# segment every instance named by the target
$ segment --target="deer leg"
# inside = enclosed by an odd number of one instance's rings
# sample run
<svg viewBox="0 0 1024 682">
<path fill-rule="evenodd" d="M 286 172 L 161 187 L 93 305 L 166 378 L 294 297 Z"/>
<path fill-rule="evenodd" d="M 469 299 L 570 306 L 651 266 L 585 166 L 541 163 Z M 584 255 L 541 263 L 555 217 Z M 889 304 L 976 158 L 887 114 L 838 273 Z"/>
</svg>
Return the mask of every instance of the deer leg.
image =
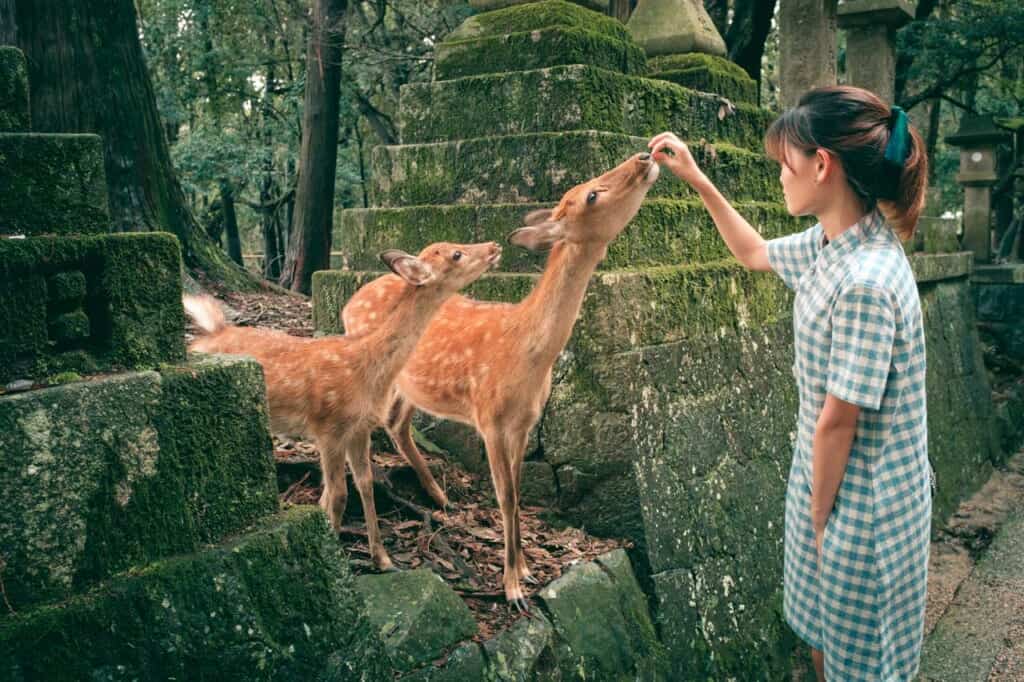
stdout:
<svg viewBox="0 0 1024 682">
<path fill-rule="evenodd" d="M 375 506 L 373 486 L 373 477 L 370 453 L 369 432 L 363 431 L 350 437 L 346 444 L 346 453 L 363 507 L 371 556 L 377 569 L 383 571 L 395 570 L 391 560 L 382 544 Z"/>
<path fill-rule="evenodd" d="M 515 545 L 518 549 L 516 554 L 517 560 L 516 567 L 519 577 L 526 582 L 534 585 L 539 584 L 528 566 L 522 547 L 521 530 L 521 518 L 518 512 L 520 504 L 521 478 L 522 465 L 525 457 L 525 449 L 516 458 L 513 465 L 512 480 L 514 485 L 516 514 L 514 515 L 515 537 Z"/>
<path fill-rule="evenodd" d="M 325 511 L 331 526 L 335 532 L 340 531 L 344 514 L 347 506 L 348 489 L 346 480 L 345 455 L 342 444 L 333 439 L 317 438 L 318 446 L 321 456 L 321 467 L 324 487 L 319 502 L 320 507 Z"/>
<path fill-rule="evenodd" d="M 518 564 L 521 551 L 517 529 L 518 506 L 517 493 L 513 476 L 515 452 L 520 458 L 526 442 L 525 437 L 511 436 L 496 430 L 484 434 L 489 465 L 502 517 L 505 550 L 504 555 L 504 571 L 503 584 L 507 600 L 520 611 L 529 611 L 529 606 L 521 582 Z"/>
<path fill-rule="evenodd" d="M 412 436 L 412 419 L 415 409 L 411 403 L 398 396 L 395 400 L 389 412 L 389 419 L 386 429 L 399 452 L 413 468 L 421 485 L 435 503 L 443 509 L 449 506 L 449 501 L 446 495 L 433 476 L 427 463 L 418 448 Z"/>
</svg>

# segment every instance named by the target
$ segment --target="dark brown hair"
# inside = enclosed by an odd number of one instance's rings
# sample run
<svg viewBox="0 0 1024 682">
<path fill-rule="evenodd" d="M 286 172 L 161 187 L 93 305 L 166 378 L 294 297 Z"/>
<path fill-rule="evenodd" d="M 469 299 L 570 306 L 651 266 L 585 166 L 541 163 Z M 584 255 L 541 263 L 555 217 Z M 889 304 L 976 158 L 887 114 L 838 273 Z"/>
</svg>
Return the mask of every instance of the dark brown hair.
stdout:
<svg viewBox="0 0 1024 682">
<path fill-rule="evenodd" d="M 819 148 L 836 155 L 842 165 L 851 188 L 869 210 L 877 206 L 898 235 L 905 240 L 913 235 L 924 204 L 928 173 L 928 162 L 922 138 L 914 126 L 908 124 L 909 140 L 907 156 L 901 167 L 885 160 L 884 155 L 896 117 L 892 108 L 870 91 L 850 86 L 832 86 L 813 89 L 802 96 L 795 107 L 784 112 L 770 127 L 766 135 L 765 148 L 770 157 L 785 164 L 785 148 L 787 144 L 811 156 Z"/>
</svg>

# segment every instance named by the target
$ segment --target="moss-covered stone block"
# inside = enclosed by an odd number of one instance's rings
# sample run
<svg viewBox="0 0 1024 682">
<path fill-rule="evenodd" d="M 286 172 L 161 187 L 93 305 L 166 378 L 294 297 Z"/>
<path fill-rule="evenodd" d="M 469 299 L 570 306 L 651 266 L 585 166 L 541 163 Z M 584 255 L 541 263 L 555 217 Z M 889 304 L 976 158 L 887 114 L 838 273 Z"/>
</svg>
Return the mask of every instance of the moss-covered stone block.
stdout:
<svg viewBox="0 0 1024 682">
<path fill-rule="evenodd" d="M 0 619 L 0 673 L 5 679 L 94 680 L 171 679 L 186 680 L 270 680 L 291 679 L 382 680 L 391 677 L 379 643 L 365 615 L 346 558 L 317 507 L 298 507 L 263 522 L 258 527 L 219 547 L 154 563 L 114 579 L 79 597 Z M 326 675 L 329 660 L 335 663 Z"/>
<path fill-rule="evenodd" d="M 356 209 L 340 211 L 336 216 L 333 248 L 340 253 L 343 266 L 354 270 L 380 270 L 382 266 L 376 254 L 388 248 L 401 248 L 415 253 L 433 241 L 469 242 L 491 240 L 506 243 L 508 234 L 522 225 L 522 217 L 532 210 L 553 204 L 520 204 L 419 206 L 385 209 Z M 654 199 L 645 201 L 631 223 L 610 246 L 607 257 L 600 266 L 601 270 L 680 264 L 694 264 L 719 260 L 729 255 L 708 213 L 698 199 Z M 742 201 L 736 204 L 738 210 L 767 238 L 790 234 L 805 222 L 791 217 L 782 206 L 774 203 Z M 501 267 L 505 272 L 538 272 L 543 269 L 546 256 L 508 245 L 503 252 Z M 318 294 L 314 294 L 314 315 L 318 306 Z M 327 307 L 335 307 L 338 301 L 331 301 Z"/>
<path fill-rule="evenodd" d="M 403 143 L 436 142 L 498 135 L 575 130 L 594 130 L 646 137 L 671 129 L 685 139 L 726 142 L 755 151 L 761 150 L 765 131 L 772 117 L 769 112 L 743 102 L 737 102 L 732 114 L 719 96 L 688 89 L 670 82 L 625 75 L 593 66 L 569 65 L 536 70 L 486 75 L 403 86 L 400 99 L 401 138 Z"/>
<path fill-rule="evenodd" d="M 487 662 L 484 657 L 483 648 L 475 642 L 469 641 L 457 647 L 445 660 L 443 665 L 428 665 L 406 674 L 398 678 L 402 682 L 466 682 L 470 680 L 487 680 Z"/>
<path fill-rule="evenodd" d="M 5 500 L 5 512 L 0 518 L 0 557 L 5 565 L 2 577 L 8 599 L 16 611 L 45 600 L 62 599 L 127 568 L 213 542 L 278 508 L 261 368 L 249 359 L 204 357 L 185 365 L 165 367 L 161 372 L 130 373 L 0 397 L 0 492 Z"/>
<path fill-rule="evenodd" d="M 632 43 L 632 38 L 622 23 L 611 17 L 563 0 L 546 0 L 517 5 L 485 12 L 470 17 L 448 35 L 447 41 L 457 41 L 522 32 L 528 32 L 553 27 L 584 29 L 618 41 Z"/>
<path fill-rule="evenodd" d="M 644 75 L 646 68 L 644 51 L 633 43 L 609 37 L 585 28 L 550 27 L 542 29 L 456 41 L 446 41 L 438 46 L 435 56 L 434 76 L 436 80 L 446 80 L 475 75 L 544 68 L 569 64 L 586 64 L 629 74 Z"/>
<path fill-rule="evenodd" d="M 648 60 L 648 77 L 673 82 L 690 89 L 717 94 L 734 102 L 745 102 L 758 105 L 757 83 L 740 67 L 724 58 L 702 53 L 689 53 L 685 54 L 661 56 Z"/>
<path fill-rule="evenodd" d="M 973 252 L 960 252 L 958 253 L 917 253 L 909 256 L 909 261 L 916 280 L 919 284 L 952 279 L 965 278 L 972 272 L 973 264 Z"/>
<path fill-rule="evenodd" d="M 169 233 L 36 237 L 25 239 L 0 239 L 0 385 L 15 379 L 36 379 L 64 371 L 87 373 L 117 369 L 149 368 L 164 362 L 176 362 L 184 359 L 184 315 L 181 303 L 181 261 L 178 240 Z"/>
<path fill-rule="evenodd" d="M 428 569 L 359 576 L 356 580 L 356 588 L 364 600 L 367 617 L 383 643 L 390 661 L 396 669 L 406 671 L 419 667 L 437 658 L 453 645 L 474 635 L 477 629 L 475 619 L 461 598 L 437 575 Z"/>
<path fill-rule="evenodd" d="M 646 600 L 631 570 L 623 570 L 623 562 L 628 566 L 624 551 L 607 557 L 614 571 L 596 562 L 586 562 L 575 567 L 537 593 L 550 619 L 558 639 L 555 651 L 561 670 L 584 679 L 619 680 L 646 680 L 667 679 L 667 667 L 663 649 L 658 640 L 646 606 Z"/>
<path fill-rule="evenodd" d="M 0 132 L 27 132 L 30 127 L 29 89 L 26 60 L 23 51 L 10 46 L 0 46 Z"/>
<path fill-rule="evenodd" d="M 553 625 L 543 613 L 538 613 L 529 618 L 523 618 L 498 636 L 484 643 L 487 662 L 484 676 L 480 679 L 490 682 L 523 682 L 536 680 L 540 682 L 554 682 L 573 677 L 565 673 L 556 654 L 558 643 Z"/>
<path fill-rule="evenodd" d="M 38 134 L 0 133 L 0 235 L 21 234 L 27 235 L 105 233 L 110 229 L 102 143 L 100 136 L 81 134 Z"/>
<path fill-rule="evenodd" d="M 647 150 L 647 138 L 592 131 L 574 131 L 562 133 L 543 133 L 477 138 L 450 142 L 376 147 L 372 156 L 371 203 L 378 207 L 412 206 L 425 204 L 558 202 L 566 191 L 613 168 L 632 155 Z M 692 144 L 693 155 L 710 178 L 731 201 L 782 201 L 778 177 L 778 164 L 765 156 L 724 143 L 713 145 Z M 652 186 L 648 197 L 695 198 L 695 194 L 688 184 L 668 176 Z"/>
<path fill-rule="evenodd" d="M 933 528 L 938 529 L 962 500 L 968 497 L 986 481 L 993 467 L 1001 464 L 1007 455 L 1000 446 L 989 382 L 984 366 L 981 346 L 976 328 L 972 292 L 966 279 L 919 285 L 928 357 L 926 383 L 928 399 L 928 455 L 935 471 L 937 488 L 933 500 Z"/>
</svg>

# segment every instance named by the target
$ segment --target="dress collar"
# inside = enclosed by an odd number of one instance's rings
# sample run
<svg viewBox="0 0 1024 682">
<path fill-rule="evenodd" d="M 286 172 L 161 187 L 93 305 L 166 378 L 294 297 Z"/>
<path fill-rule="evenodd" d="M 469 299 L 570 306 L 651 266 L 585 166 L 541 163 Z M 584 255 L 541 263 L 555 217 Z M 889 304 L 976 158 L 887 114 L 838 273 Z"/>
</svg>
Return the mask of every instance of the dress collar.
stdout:
<svg viewBox="0 0 1024 682">
<path fill-rule="evenodd" d="M 821 256 L 828 264 L 832 264 L 845 255 L 853 251 L 864 242 L 876 235 L 885 225 L 884 219 L 878 210 L 874 209 L 863 216 L 857 223 L 842 232 L 839 236 L 823 245 L 821 249 Z M 825 239 L 824 230 L 821 237 Z"/>
</svg>

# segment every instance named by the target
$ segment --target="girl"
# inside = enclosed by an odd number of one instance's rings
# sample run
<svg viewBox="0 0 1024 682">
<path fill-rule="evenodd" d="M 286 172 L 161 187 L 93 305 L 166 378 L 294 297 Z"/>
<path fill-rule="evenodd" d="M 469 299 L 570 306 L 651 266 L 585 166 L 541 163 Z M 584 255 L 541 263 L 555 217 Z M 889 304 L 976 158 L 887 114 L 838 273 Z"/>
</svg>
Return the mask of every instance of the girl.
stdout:
<svg viewBox="0 0 1024 682">
<path fill-rule="evenodd" d="M 686 145 L 670 132 L 651 139 L 654 158 L 697 190 L 731 252 L 747 269 L 776 272 L 794 292 L 795 365 L 800 401 L 797 438 L 787 488 L 785 516 L 784 616 L 795 632 L 810 645 L 818 680 L 910 680 L 917 672 L 923 632 L 931 508 L 925 401 L 925 352 L 921 310 L 915 280 L 898 238 L 911 238 L 923 206 L 928 164 L 922 140 L 901 109 L 889 106 L 867 90 L 842 86 L 812 89 L 770 126 L 766 139 L 767 154 L 781 163 L 780 177 L 787 209 L 794 216 L 814 215 L 819 222 L 803 232 L 766 242 L 730 205 L 697 166 Z"/>
</svg>

